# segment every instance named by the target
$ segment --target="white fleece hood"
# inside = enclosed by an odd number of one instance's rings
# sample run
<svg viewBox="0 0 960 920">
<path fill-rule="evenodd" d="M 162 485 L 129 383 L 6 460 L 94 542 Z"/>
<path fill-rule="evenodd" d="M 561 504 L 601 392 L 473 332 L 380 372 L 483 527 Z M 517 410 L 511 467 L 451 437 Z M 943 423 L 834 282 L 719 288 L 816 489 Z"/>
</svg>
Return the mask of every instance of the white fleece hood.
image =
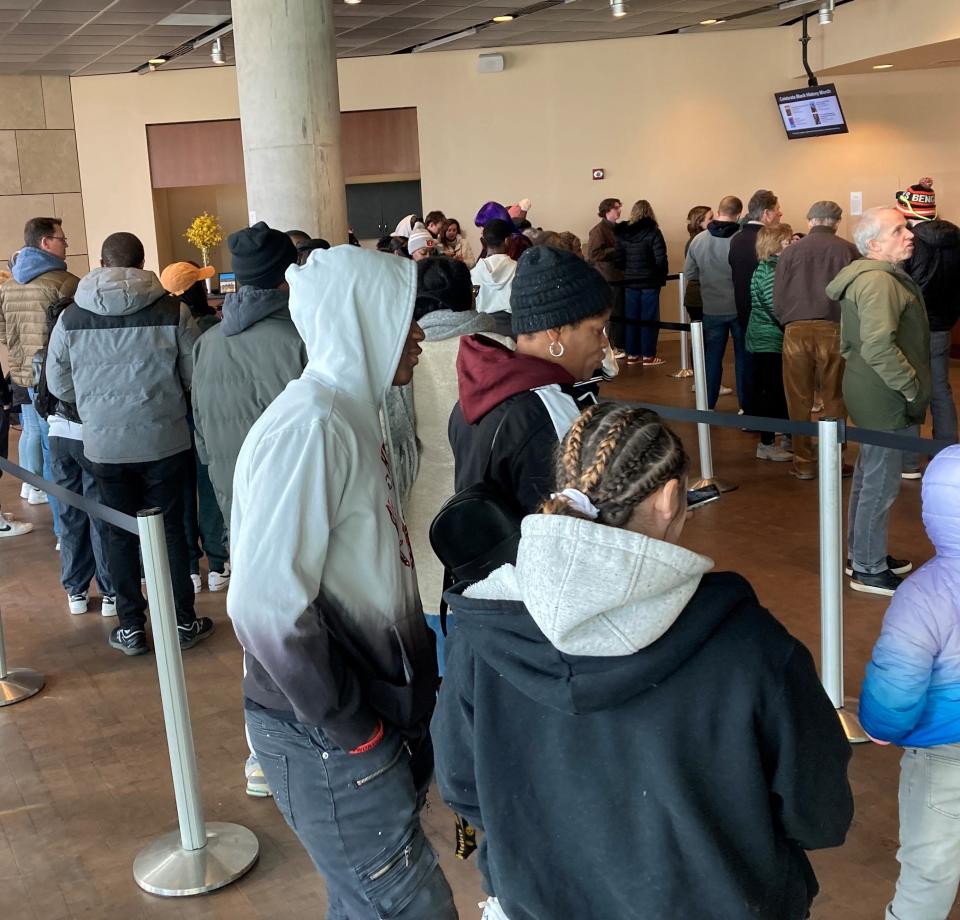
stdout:
<svg viewBox="0 0 960 920">
<path fill-rule="evenodd" d="M 415 263 L 410 260 L 393 258 L 353 246 L 343 245 L 326 250 L 313 250 L 305 266 L 289 266 L 285 276 L 290 288 L 289 304 L 291 316 L 306 346 L 308 357 L 307 371 L 332 387 L 373 406 L 380 407 L 392 382 L 409 333 L 416 295 L 417 277 Z"/>
<path fill-rule="evenodd" d="M 669 629 L 695 593 L 702 576 L 715 565 L 712 560 L 681 547 L 629 531 L 562 515 L 530 515 L 523 519 L 517 566 L 504 566 L 464 592 L 468 598 L 522 601 L 544 635 L 562 653 L 589 656 L 628 656 L 654 643 Z"/>
<path fill-rule="evenodd" d="M 496 254 L 480 260 L 471 271 L 471 279 L 474 285 L 479 286 L 476 308 L 479 313 L 511 312 L 510 303 L 510 294 L 518 263 L 505 254 Z"/>
</svg>

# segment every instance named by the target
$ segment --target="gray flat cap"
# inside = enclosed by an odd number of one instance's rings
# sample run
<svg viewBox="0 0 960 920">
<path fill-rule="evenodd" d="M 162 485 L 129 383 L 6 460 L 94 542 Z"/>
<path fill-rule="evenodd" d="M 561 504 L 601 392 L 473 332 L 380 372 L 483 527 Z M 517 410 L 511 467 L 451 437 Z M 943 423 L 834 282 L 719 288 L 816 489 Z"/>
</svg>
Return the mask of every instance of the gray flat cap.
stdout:
<svg viewBox="0 0 960 920">
<path fill-rule="evenodd" d="M 808 220 L 812 220 L 816 219 L 838 221 L 842 218 L 843 213 L 841 207 L 835 202 L 828 200 L 824 200 L 814 203 L 810 208 L 806 216 Z"/>
</svg>

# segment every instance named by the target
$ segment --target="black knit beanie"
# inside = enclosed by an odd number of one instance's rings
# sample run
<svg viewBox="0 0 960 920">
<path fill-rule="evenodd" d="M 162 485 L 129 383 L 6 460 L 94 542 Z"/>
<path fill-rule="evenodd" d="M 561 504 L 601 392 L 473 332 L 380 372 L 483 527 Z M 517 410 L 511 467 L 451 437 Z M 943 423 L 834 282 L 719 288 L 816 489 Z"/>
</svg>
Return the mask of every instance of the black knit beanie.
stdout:
<svg viewBox="0 0 960 920">
<path fill-rule="evenodd" d="M 573 323 L 608 310 L 612 304 L 612 294 L 609 285 L 596 269 L 571 252 L 548 246 L 535 246 L 525 251 L 519 260 L 511 291 L 512 329 L 514 334 L 532 333 Z"/>
<path fill-rule="evenodd" d="M 232 265 L 239 286 L 250 286 L 262 289 L 276 288 L 283 282 L 286 268 L 297 263 L 297 249 L 286 233 L 272 228 L 262 221 L 250 227 L 234 232 L 228 238 L 228 247 L 232 257 Z"/>
<path fill-rule="evenodd" d="M 417 262 L 417 293 L 414 316 L 417 320 L 431 312 L 443 309 L 458 311 L 470 310 L 473 305 L 473 292 L 470 271 L 463 262 L 448 257 L 438 256 Z"/>
</svg>

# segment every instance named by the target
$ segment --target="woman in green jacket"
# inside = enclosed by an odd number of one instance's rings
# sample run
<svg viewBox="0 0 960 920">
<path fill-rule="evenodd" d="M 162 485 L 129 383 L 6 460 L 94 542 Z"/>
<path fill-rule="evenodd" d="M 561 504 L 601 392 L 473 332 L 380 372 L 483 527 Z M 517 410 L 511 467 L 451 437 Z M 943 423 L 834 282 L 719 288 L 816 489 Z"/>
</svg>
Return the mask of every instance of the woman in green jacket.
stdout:
<svg viewBox="0 0 960 920">
<path fill-rule="evenodd" d="M 757 236 L 758 265 L 751 280 L 752 307 L 746 331 L 746 347 L 753 356 L 754 381 L 751 390 L 752 397 L 749 412 L 754 415 L 785 419 L 789 417 L 783 388 L 782 365 L 783 331 L 773 314 L 773 296 L 775 273 L 780 253 L 792 242 L 792 229 L 787 223 L 761 229 Z M 781 462 L 792 461 L 793 454 L 783 447 L 778 446 L 774 432 L 761 432 L 756 454 L 757 459 Z"/>
</svg>

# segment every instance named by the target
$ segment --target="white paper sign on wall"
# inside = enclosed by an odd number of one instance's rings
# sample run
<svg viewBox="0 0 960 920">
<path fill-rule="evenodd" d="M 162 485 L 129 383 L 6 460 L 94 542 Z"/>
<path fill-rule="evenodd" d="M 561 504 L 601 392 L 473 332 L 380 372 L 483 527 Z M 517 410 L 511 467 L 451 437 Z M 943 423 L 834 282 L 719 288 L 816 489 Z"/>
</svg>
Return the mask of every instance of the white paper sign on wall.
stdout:
<svg viewBox="0 0 960 920">
<path fill-rule="evenodd" d="M 862 192 L 850 192 L 850 210 L 849 212 L 851 216 L 860 216 L 863 212 L 863 197 Z"/>
</svg>

